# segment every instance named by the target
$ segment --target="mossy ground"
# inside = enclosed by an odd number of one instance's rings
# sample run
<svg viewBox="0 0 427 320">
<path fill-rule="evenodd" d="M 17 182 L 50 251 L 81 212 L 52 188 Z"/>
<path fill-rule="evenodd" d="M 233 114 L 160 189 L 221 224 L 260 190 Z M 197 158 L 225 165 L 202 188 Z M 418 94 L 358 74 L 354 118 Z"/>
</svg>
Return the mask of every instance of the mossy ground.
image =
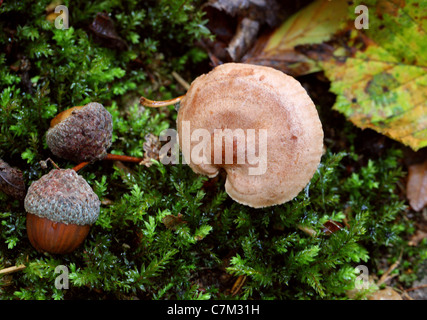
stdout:
<svg viewBox="0 0 427 320">
<path fill-rule="evenodd" d="M 415 218 L 409 209 L 401 188 L 406 174 L 401 146 L 373 133 L 360 131 L 330 109 L 334 97 L 328 93 L 328 86 L 312 75 L 300 79 L 317 105 L 325 130 L 325 152 L 321 165 L 307 188 L 294 200 L 282 205 L 263 209 L 254 209 L 234 203 L 224 191 L 224 177 L 209 179 L 197 175 L 186 165 L 164 165 L 155 160 L 150 167 L 97 162 L 86 167 L 80 172 L 103 201 L 100 216 L 83 246 L 71 254 L 60 256 L 39 253 L 32 248 L 26 235 L 23 203 L 0 193 L 0 268 L 23 264 L 27 267 L 17 273 L 0 276 L 0 299 L 346 299 L 357 282 L 357 265 L 365 265 L 372 276 L 378 275 L 397 260 L 401 261 L 392 284 L 401 289 L 412 284 L 418 266 L 427 256 L 425 240 L 416 247 L 407 246 L 408 239 L 415 230 Z M 48 21 L 46 11 L 49 1 L 3 3 L 0 9 L 0 158 L 23 171 L 27 185 L 49 171 L 38 163 L 50 157 L 62 168 L 72 168 L 75 164 L 53 157 L 45 144 L 45 134 L 51 118 L 57 113 L 70 107 L 96 101 L 105 105 L 115 119 L 112 152 L 142 157 L 147 134 L 158 136 L 163 129 L 175 127 L 176 113 L 172 107 L 161 110 L 145 110 L 137 103 L 140 95 L 158 99 L 168 99 L 186 92 L 172 77 L 173 70 L 189 80 L 210 68 L 206 53 L 194 45 L 197 40 L 208 35 L 198 1 L 129 1 L 63 1 L 70 11 L 70 29 L 56 29 L 52 21 Z M 116 32 L 128 46 L 108 49 L 89 29 L 96 12 L 109 12 L 116 25 Z M 69 271 L 69 290 L 55 289 L 55 267 L 65 265 Z M 340 224 L 342 228 L 330 234 L 324 230 L 330 221 Z M 245 281 L 238 291 L 232 289 L 238 278 Z M 362 291 L 357 298 L 366 297 Z"/>
</svg>

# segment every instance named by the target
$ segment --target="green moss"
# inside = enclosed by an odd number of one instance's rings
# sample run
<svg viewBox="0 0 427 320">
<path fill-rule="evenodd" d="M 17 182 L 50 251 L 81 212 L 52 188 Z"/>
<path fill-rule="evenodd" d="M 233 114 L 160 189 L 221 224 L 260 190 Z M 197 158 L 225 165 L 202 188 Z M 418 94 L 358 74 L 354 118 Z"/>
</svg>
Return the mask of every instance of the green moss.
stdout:
<svg viewBox="0 0 427 320">
<path fill-rule="evenodd" d="M 71 254 L 60 256 L 37 253 L 30 244 L 25 231 L 25 214 L 22 203 L 0 193 L 0 269 L 13 265 L 25 264 L 26 268 L 10 276 L 0 276 L 0 294 L 3 299 L 131 299 L 136 297 L 142 299 L 345 299 L 347 291 L 353 289 L 358 275 L 355 267 L 363 263 L 374 275 L 380 268 L 380 259 L 388 258 L 392 263 L 405 251 L 401 270 L 416 269 L 419 255 L 426 257 L 426 243 L 409 249 L 405 240 L 414 230 L 413 222 L 406 217 L 406 205 L 399 193 L 398 184 L 403 177 L 402 152 L 394 146 L 385 153 L 367 160 L 356 146 L 358 131 L 347 123 L 343 131 L 347 139 L 339 149 L 329 141 L 321 165 L 309 185 L 293 200 L 283 205 L 262 209 L 254 209 L 234 203 L 224 191 L 224 176 L 212 181 L 197 175 L 186 165 L 164 165 L 156 161 L 150 167 L 131 165 L 125 168 L 102 162 L 93 163 L 80 172 L 93 188 L 103 202 L 99 218 L 83 246 Z M 0 37 L 1 54 L 0 65 L 0 157 L 23 171 L 28 185 L 47 172 L 38 162 L 52 156 L 45 143 L 45 133 L 53 116 L 64 109 L 92 101 L 103 103 L 114 117 L 113 152 L 142 157 L 145 137 L 149 132 L 158 136 L 163 129 L 176 126 L 173 108 L 161 110 L 142 110 L 135 101 L 142 94 L 160 98 L 169 98 L 184 93 L 174 83 L 170 72 L 177 71 L 191 78 L 197 76 L 195 65 L 207 62 L 205 54 L 194 46 L 194 41 L 207 34 L 198 4 L 187 1 L 127 1 L 64 2 L 70 8 L 70 29 L 58 30 L 44 18 L 47 2 L 24 1 L 0 6 L 0 29 L 5 30 Z M 96 43 L 87 28 L 97 13 L 106 10 L 116 22 L 116 31 L 128 44 L 127 50 L 108 49 Z M 55 267 L 65 265 L 69 271 L 69 290 L 55 289 Z M 232 297 L 230 290 L 239 275 L 246 277 L 242 289 Z M 329 220 L 342 224 L 341 229 L 331 234 L 323 230 Z M 55 158 L 61 168 L 75 165 Z M 412 280 L 402 272 L 402 281 L 408 283 Z M 22 66 L 30 62 L 29 70 Z"/>
</svg>

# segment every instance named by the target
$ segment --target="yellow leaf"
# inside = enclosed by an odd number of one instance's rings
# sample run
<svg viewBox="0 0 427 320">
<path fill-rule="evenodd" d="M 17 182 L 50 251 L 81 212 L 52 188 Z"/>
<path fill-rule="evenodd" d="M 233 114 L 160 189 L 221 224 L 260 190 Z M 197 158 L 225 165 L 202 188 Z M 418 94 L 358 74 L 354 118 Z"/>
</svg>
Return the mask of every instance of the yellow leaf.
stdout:
<svg viewBox="0 0 427 320">
<path fill-rule="evenodd" d="M 421 4 L 413 0 L 407 0 L 404 4 L 399 0 L 388 1 L 382 0 L 369 0 L 364 2 L 369 8 L 369 30 L 357 30 L 354 26 L 354 15 L 349 21 L 345 29 L 335 36 L 336 40 L 314 46 L 304 52 L 313 59 L 318 59 L 320 65 L 331 82 L 331 91 L 338 95 L 333 108 L 344 114 L 347 118 L 360 128 L 370 128 L 417 150 L 427 145 L 427 39 L 425 25 L 421 24 L 423 20 Z M 355 0 L 354 7 L 359 4 Z"/>
<path fill-rule="evenodd" d="M 347 1 L 343 0 L 317 0 L 312 3 L 295 14 L 288 19 L 265 40 L 265 38 L 260 39 L 259 46 L 264 47 L 260 52 L 256 51 L 244 62 L 264 65 L 274 67 L 294 76 L 303 75 L 321 70 L 315 61 L 309 58 L 294 48 L 308 44 L 316 44 L 330 39 L 333 34 L 338 30 L 340 25 L 347 16 Z"/>
</svg>

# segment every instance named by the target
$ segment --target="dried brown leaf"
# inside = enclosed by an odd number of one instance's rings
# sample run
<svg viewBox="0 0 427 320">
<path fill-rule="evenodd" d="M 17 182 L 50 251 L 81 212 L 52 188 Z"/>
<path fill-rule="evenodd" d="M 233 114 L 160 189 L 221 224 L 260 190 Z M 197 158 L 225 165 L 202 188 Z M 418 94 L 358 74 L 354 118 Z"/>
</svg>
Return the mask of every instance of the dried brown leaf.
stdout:
<svg viewBox="0 0 427 320">
<path fill-rule="evenodd" d="M 126 50 L 128 46 L 126 42 L 118 35 L 115 29 L 114 22 L 107 13 L 97 13 L 95 18 L 89 28 L 93 33 L 97 42 L 106 47 L 113 49 L 117 49 L 121 51 Z"/>
<path fill-rule="evenodd" d="M 237 62 L 245 55 L 255 42 L 262 26 L 266 25 L 273 28 L 279 21 L 278 14 L 280 6 L 277 0 L 239 0 L 235 1 L 223 0 L 209 0 L 203 7 L 209 22 L 207 27 L 215 37 L 215 41 L 209 40 L 204 42 L 212 61 L 214 65 L 232 61 Z"/>
<path fill-rule="evenodd" d="M 413 234 L 408 242 L 408 245 L 411 246 L 417 246 L 423 239 L 427 238 L 427 233 L 421 230 L 415 230 L 417 231 Z"/>
<path fill-rule="evenodd" d="M 407 197 L 409 201 L 410 206 L 416 211 L 421 211 L 427 204 L 427 160 L 422 163 L 410 165 L 409 168 L 407 186 Z"/>
<path fill-rule="evenodd" d="M 379 290 L 369 297 L 369 300 L 403 300 L 400 294 L 396 292 L 393 288 L 389 287 L 384 288 L 386 289 Z"/>
<path fill-rule="evenodd" d="M 183 215 L 179 213 L 178 214 L 177 216 L 172 215 L 168 215 L 163 218 L 162 217 L 162 222 L 166 227 L 167 228 L 172 230 L 176 230 L 176 229 L 179 225 L 184 224 L 187 222 L 183 220 Z"/>
<path fill-rule="evenodd" d="M 0 159 L 0 191 L 1 191 L 15 198 L 20 200 L 24 199 L 26 192 L 25 184 L 22 173 L 19 169 L 13 168 L 7 163 Z"/>
</svg>

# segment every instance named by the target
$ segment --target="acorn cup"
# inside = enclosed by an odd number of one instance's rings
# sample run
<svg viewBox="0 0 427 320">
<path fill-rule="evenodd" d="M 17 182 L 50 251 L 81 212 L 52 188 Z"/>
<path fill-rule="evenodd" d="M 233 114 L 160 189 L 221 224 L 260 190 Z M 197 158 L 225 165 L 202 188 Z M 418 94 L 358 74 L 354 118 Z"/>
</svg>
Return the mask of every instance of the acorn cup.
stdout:
<svg viewBox="0 0 427 320">
<path fill-rule="evenodd" d="M 88 235 L 91 225 L 96 222 L 99 215 L 101 202 L 84 178 L 79 175 L 72 169 L 54 169 L 31 184 L 24 201 L 24 206 L 27 213 L 27 234 L 30 241 L 34 248 L 41 252 L 47 252 L 55 254 L 63 254 L 70 253 L 80 246 Z"/>
</svg>

